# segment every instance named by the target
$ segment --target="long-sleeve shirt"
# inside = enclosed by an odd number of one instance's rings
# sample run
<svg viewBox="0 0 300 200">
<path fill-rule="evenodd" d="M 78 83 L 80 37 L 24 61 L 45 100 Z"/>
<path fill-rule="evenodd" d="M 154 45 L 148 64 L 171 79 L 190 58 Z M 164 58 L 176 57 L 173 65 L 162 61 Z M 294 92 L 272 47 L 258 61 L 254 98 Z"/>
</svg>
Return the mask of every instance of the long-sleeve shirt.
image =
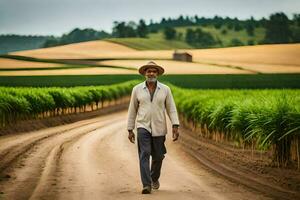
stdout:
<svg viewBox="0 0 300 200">
<path fill-rule="evenodd" d="M 127 129 L 132 131 L 135 127 L 140 128 L 144 128 L 150 132 L 154 136 L 162 136 L 167 134 L 167 127 L 165 110 L 171 121 L 172 125 L 179 125 L 178 115 L 175 103 L 170 89 L 168 86 L 157 81 L 156 87 L 155 91 L 153 95 L 153 99 L 151 101 L 151 96 L 149 91 L 146 85 L 146 80 L 134 87 L 132 91 L 131 98 L 128 111 L 128 116 Z"/>
</svg>

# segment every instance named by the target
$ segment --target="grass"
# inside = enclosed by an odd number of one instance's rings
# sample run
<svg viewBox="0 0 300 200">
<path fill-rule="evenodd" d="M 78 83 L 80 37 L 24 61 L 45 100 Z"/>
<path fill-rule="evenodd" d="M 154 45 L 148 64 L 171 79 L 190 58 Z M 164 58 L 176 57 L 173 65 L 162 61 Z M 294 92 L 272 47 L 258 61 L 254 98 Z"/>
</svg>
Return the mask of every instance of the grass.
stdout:
<svg viewBox="0 0 300 200">
<path fill-rule="evenodd" d="M 214 46 L 217 47 L 227 47 L 231 46 L 231 40 L 235 38 L 239 40 L 245 45 L 247 45 L 249 40 L 253 40 L 254 44 L 258 44 L 259 41 L 263 40 L 263 39 L 265 35 L 265 29 L 263 28 L 256 28 L 254 32 L 254 36 L 249 36 L 246 31 L 247 30 L 243 29 L 240 31 L 229 30 L 226 26 L 223 26 L 219 29 L 214 28 L 216 27 L 210 26 L 205 27 L 197 26 L 189 26 L 187 27 L 180 27 L 176 28 L 176 31 L 182 33 L 184 36 L 186 31 L 189 28 L 193 29 L 200 28 L 204 31 L 206 32 L 210 32 L 215 38 L 219 38 L 222 42 L 223 44 L 222 46 L 218 45 Z M 221 34 L 222 30 L 226 30 L 228 32 L 225 34 Z"/>
<path fill-rule="evenodd" d="M 218 74 L 214 75 L 169 75 L 161 77 L 161 80 L 167 81 L 177 86 L 187 88 L 212 89 L 226 89 L 228 88 L 233 89 L 246 89 L 250 88 L 254 89 L 263 88 L 300 88 L 300 74 L 229 74 Z"/>
<path fill-rule="evenodd" d="M 149 37 L 151 38 L 117 38 L 105 39 L 108 41 L 127 46 L 128 47 L 138 50 L 162 50 L 181 49 L 192 49 L 193 47 L 182 41 L 168 40 L 163 39 L 158 37 L 156 38 Z"/>
<path fill-rule="evenodd" d="M 140 78 L 141 79 L 143 77 L 136 75 L 55 75 L 51 76 L 0 76 L 0 86 L 18 86 L 47 87 L 54 86 L 63 87 L 81 86 L 96 85 L 108 85 L 123 82 Z"/>
<path fill-rule="evenodd" d="M 105 39 L 108 41 L 114 42 L 118 44 L 125 45 L 125 46 L 139 50 L 158 50 L 181 49 L 191 49 L 195 48 L 188 44 L 184 41 L 186 30 L 189 28 L 193 29 L 200 28 L 207 32 L 211 33 L 214 37 L 219 39 L 222 41 L 222 45 L 219 44 L 212 47 L 227 47 L 231 46 L 231 40 L 235 38 L 241 41 L 244 45 L 248 45 L 248 40 L 253 40 L 254 44 L 258 44 L 264 38 L 265 34 L 265 28 L 256 28 L 254 31 L 254 36 L 249 36 L 245 29 L 238 31 L 230 30 L 225 26 L 223 26 L 219 29 L 217 29 L 213 26 L 201 27 L 203 26 L 187 26 L 185 27 L 179 27 L 175 28 L 177 32 L 182 34 L 182 38 L 175 40 L 165 40 L 164 37 L 163 30 L 161 30 L 156 33 L 150 33 L 147 38 L 115 38 Z M 222 34 L 222 30 L 226 30 L 227 32 L 226 34 Z"/>
<path fill-rule="evenodd" d="M 228 88 L 232 89 L 253 88 L 251 89 L 264 88 L 300 88 L 300 74 L 259 74 L 255 75 L 251 74 L 235 75 L 227 75 L 219 74 L 217 75 L 165 75 L 159 78 L 160 81 L 168 82 L 180 87 L 188 88 L 211 89 L 224 89 Z M 51 76 L 0 76 L 0 86 L 22 86 L 45 87 L 54 86 L 67 87 L 78 86 L 101 85 L 108 85 L 136 79 L 141 80 L 145 79 L 140 75 L 55 75 Z"/>
<path fill-rule="evenodd" d="M 18 60 L 25 61 L 37 62 L 52 63 L 61 63 L 53 59 L 47 59 L 37 58 L 25 56 L 15 55 L 0 55 L 0 58 L 5 58 Z"/>
</svg>

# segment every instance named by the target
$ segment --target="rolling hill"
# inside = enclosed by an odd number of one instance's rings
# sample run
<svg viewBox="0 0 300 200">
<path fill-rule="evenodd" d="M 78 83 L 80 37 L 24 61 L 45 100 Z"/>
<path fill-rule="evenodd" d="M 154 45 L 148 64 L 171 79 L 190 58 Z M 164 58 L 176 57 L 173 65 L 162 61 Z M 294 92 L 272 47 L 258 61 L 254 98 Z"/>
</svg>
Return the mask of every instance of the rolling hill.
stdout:
<svg viewBox="0 0 300 200">
<path fill-rule="evenodd" d="M 36 69 L 32 74 L 42 75 L 53 74 L 94 74 L 110 74 L 137 74 L 137 72 L 125 68 L 136 68 L 150 60 L 153 60 L 166 67 L 166 74 L 234 74 L 238 73 L 242 74 L 247 73 L 300 73 L 300 60 L 298 52 L 300 52 L 300 44 L 259 45 L 251 46 L 205 49 L 181 49 L 181 51 L 185 51 L 189 53 L 193 56 L 193 63 L 189 63 L 178 61 L 172 61 L 173 50 L 137 50 L 127 46 L 108 41 L 91 41 L 55 47 L 34 50 L 14 52 L 9 55 L 14 55 L 25 56 L 25 58 L 51 59 L 55 62 L 63 59 L 72 61 L 72 64 L 85 65 L 84 69 L 71 69 L 56 69 L 58 72 L 52 71 L 47 74 L 47 70 L 43 70 L 39 73 Z M 0 73 L 8 75 L 10 74 L 19 75 L 25 74 L 30 75 L 30 72 L 19 71 L 14 73 L 10 71 L 9 73 L 2 70 Z M 103 67 L 112 68 L 112 72 L 106 69 L 99 70 L 94 67 Z M 0 62 L 0 67 L 5 68 L 5 62 Z M 151 45 L 150 41 L 144 45 Z M 120 69 L 113 69 L 113 67 L 120 67 Z M 155 47 L 156 43 L 152 43 Z"/>
</svg>

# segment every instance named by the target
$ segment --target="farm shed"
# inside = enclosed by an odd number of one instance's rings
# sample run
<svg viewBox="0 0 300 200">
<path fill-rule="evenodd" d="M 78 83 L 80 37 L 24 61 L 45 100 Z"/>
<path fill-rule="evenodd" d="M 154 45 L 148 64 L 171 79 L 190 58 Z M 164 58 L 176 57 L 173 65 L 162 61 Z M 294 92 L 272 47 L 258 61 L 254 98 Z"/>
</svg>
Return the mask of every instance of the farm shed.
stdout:
<svg viewBox="0 0 300 200">
<path fill-rule="evenodd" d="M 192 55 L 186 52 L 181 52 L 175 51 L 173 54 L 173 60 L 183 61 L 188 62 L 192 62 Z"/>
</svg>

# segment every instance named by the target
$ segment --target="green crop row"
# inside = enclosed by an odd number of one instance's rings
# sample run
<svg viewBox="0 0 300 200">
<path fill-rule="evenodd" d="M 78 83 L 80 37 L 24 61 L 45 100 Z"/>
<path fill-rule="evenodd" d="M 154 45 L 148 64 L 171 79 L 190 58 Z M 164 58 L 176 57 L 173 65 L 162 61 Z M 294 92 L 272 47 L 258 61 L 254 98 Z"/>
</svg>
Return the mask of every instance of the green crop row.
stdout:
<svg viewBox="0 0 300 200">
<path fill-rule="evenodd" d="M 271 149 L 273 153 L 273 162 L 278 165 L 283 166 L 287 166 L 293 158 L 299 162 L 300 130 L 300 90 L 203 90 L 181 89 L 172 85 L 173 93 L 178 110 L 186 123 L 200 132 L 201 136 L 220 141 L 227 141 L 243 147 L 249 147 L 254 145 L 257 149 L 266 150 Z"/>
<path fill-rule="evenodd" d="M 92 111 L 96 105 L 96 107 L 103 106 L 104 101 L 111 101 L 120 99 L 122 97 L 130 95 L 132 88 L 139 81 L 130 81 L 122 83 L 108 86 L 86 86 L 67 88 L 59 88 L 55 87 L 45 88 L 27 88 L 5 87 L 0 87 L 0 127 L 6 126 L 8 124 L 13 123 L 18 120 L 29 119 L 40 117 L 54 116 L 59 114 L 74 113 L 84 111 L 88 108 Z"/>
<path fill-rule="evenodd" d="M 300 74 L 209 74 L 171 75 L 166 74 L 158 78 L 163 82 L 168 82 L 179 87 L 201 89 L 226 89 L 230 88 L 241 89 L 246 89 L 250 88 L 254 89 L 277 88 L 279 89 L 284 88 L 300 88 Z M 62 75 L 40 76 L 0 76 L 0 86 L 29 87 L 70 87 L 79 86 L 102 85 L 107 85 L 119 83 L 132 80 L 144 80 L 143 76 L 136 74 L 130 74 L 122 75 L 115 74 L 113 75 Z"/>
</svg>

